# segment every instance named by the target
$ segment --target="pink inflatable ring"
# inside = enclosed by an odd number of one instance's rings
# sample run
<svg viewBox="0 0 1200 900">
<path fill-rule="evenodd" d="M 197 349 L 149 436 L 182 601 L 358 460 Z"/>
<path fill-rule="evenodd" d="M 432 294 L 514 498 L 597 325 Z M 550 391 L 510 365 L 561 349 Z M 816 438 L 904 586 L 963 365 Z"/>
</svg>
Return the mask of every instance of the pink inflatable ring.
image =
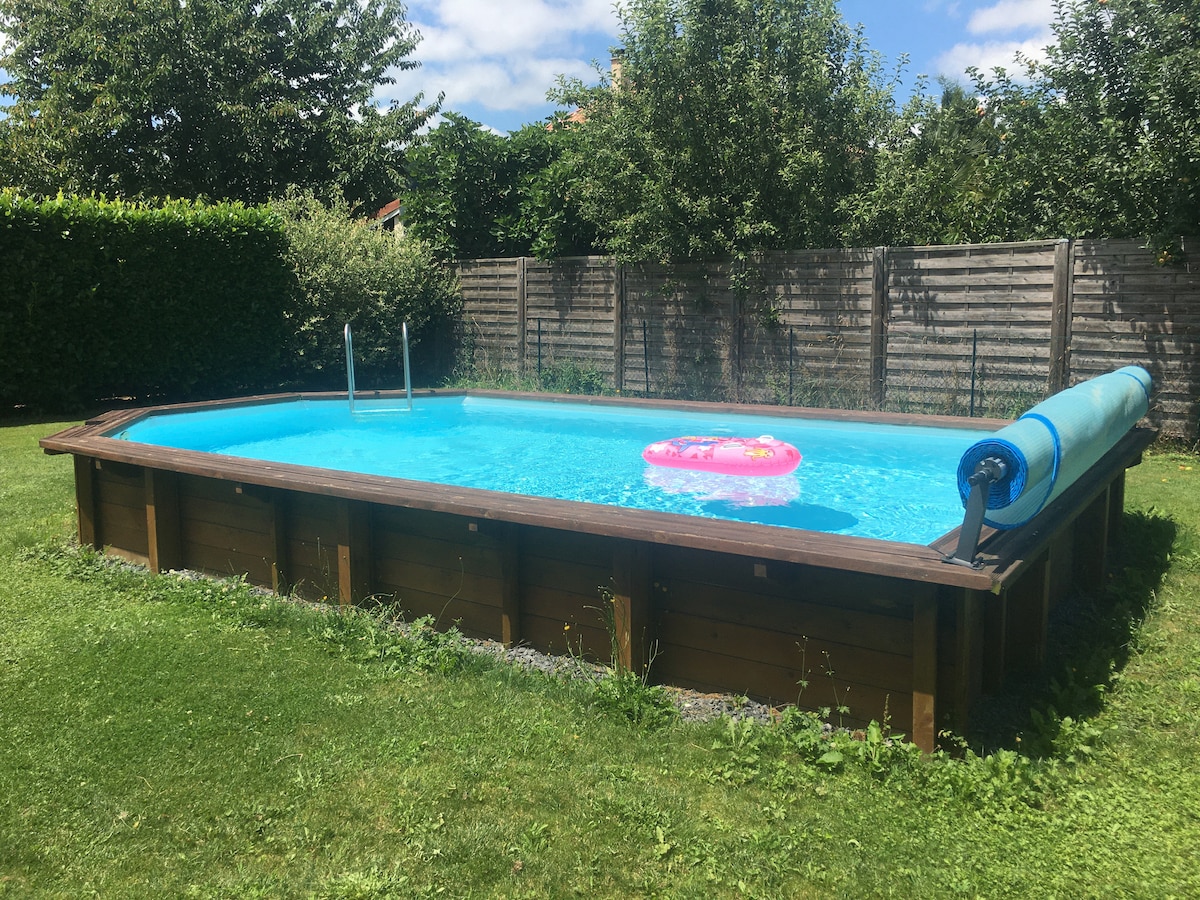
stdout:
<svg viewBox="0 0 1200 900">
<path fill-rule="evenodd" d="M 653 443 L 646 447 L 642 454 L 644 460 L 653 465 L 740 476 L 775 476 L 788 474 L 794 471 L 801 461 L 801 455 L 796 447 L 767 435 L 756 438 L 701 436 L 684 436 Z"/>
</svg>

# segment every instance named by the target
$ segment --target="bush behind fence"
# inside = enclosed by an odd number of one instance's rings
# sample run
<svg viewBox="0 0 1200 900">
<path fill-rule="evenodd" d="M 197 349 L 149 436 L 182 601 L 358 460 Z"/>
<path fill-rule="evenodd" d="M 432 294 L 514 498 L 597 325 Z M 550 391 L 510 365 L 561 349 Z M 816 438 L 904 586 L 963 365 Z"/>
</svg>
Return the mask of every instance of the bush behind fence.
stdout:
<svg viewBox="0 0 1200 900">
<path fill-rule="evenodd" d="M 463 261 L 459 270 L 463 301 L 459 346 L 474 369 L 514 373 L 565 365 L 592 370 L 612 390 L 635 395 L 1006 417 L 1018 414 L 1054 391 L 1126 364 L 1142 365 L 1154 376 L 1156 392 L 1149 420 L 1167 435 L 1195 442 L 1200 408 L 1200 277 L 1184 252 L 1192 241 L 1181 241 L 1177 261 L 1163 266 L 1137 241 L 1079 239 L 1002 244 L 827 250 L 766 254 L 745 260 L 671 266 L 626 266 L 600 256 L 542 262 L 528 258 Z"/>
</svg>

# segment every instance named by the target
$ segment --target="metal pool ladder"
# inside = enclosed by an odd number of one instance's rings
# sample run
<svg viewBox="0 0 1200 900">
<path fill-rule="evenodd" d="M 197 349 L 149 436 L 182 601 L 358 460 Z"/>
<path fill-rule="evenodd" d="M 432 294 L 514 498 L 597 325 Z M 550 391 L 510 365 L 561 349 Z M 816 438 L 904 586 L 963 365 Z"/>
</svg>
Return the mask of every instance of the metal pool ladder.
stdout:
<svg viewBox="0 0 1200 900">
<path fill-rule="evenodd" d="M 346 355 L 349 412 L 356 415 L 378 413 L 411 412 L 413 407 L 407 323 L 402 323 L 402 341 L 405 391 L 407 403 L 405 407 L 375 407 L 364 409 L 356 409 L 355 400 L 356 387 L 351 325 L 347 323 L 344 328 L 344 335 Z"/>
</svg>

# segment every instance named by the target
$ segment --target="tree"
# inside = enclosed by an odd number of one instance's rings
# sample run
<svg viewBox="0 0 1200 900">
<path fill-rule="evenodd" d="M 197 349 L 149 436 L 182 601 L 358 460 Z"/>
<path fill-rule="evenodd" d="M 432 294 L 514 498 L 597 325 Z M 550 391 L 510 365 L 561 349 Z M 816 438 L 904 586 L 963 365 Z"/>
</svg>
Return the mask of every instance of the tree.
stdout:
<svg viewBox="0 0 1200 900">
<path fill-rule="evenodd" d="M 940 100 L 926 94 L 921 84 L 877 149 L 875 180 L 847 202 L 849 243 L 861 246 L 885 244 L 930 244 L 1008 240 L 1025 208 L 1011 200 L 1011 179 L 1004 172 L 1011 162 L 1008 151 L 1011 137 L 982 98 L 960 84 L 943 80 Z"/>
<path fill-rule="evenodd" d="M 597 230 L 583 215 L 580 203 L 579 182 L 567 156 L 577 144 L 578 132 L 574 123 L 565 120 L 531 124 L 510 135 L 508 149 L 516 175 L 517 210 L 515 215 L 500 225 L 522 251 L 542 259 L 593 254 L 599 250 L 600 242 Z"/>
<path fill-rule="evenodd" d="M 582 220 L 571 196 L 572 179 L 560 160 L 573 135 L 563 128 L 531 123 L 509 136 L 492 132 L 464 116 L 447 112 L 445 118 L 407 158 L 408 190 L 403 194 L 406 227 L 444 258 L 483 258 L 534 254 L 543 258 L 591 252 L 595 239 L 593 230 Z"/>
<path fill-rule="evenodd" d="M 1063 194 L 1061 226 L 1067 233 L 1144 236 L 1164 240 L 1168 235 L 1200 234 L 1200 7 L 1194 0 L 1074 0 L 1060 4 L 1054 29 L 1059 43 L 1049 49 L 1047 60 L 1036 69 L 1045 92 L 1053 98 L 1045 108 L 1046 126 L 1041 137 L 1053 147 L 1061 147 L 1060 170 L 1054 174 Z"/>
<path fill-rule="evenodd" d="M 421 108 L 421 97 L 380 110 L 371 100 L 376 87 L 394 82 L 387 71 L 415 67 L 409 58 L 420 37 L 406 22 L 400 0 L 59 0 L 0 0 L 0 30 L 9 36 L 0 64 L 12 77 L 0 90 L 17 99 L 0 125 L 0 180 L 39 191 L 97 192 L 129 198 L 168 195 L 259 202 L 282 194 L 288 185 L 300 185 L 323 196 L 344 195 L 349 201 L 378 205 L 394 196 L 399 182 L 399 151 L 437 108 Z"/>
<path fill-rule="evenodd" d="M 295 377 L 306 385 L 345 386 L 345 354 L 341 331 L 347 322 L 353 326 L 357 369 L 365 384 L 380 378 L 386 387 L 402 383 L 402 328 L 407 323 L 414 352 L 424 336 L 430 337 L 440 323 L 453 315 L 461 303 L 455 270 L 436 259 L 426 245 L 409 234 L 400 239 L 354 215 L 345 202 L 322 203 L 311 196 L 291 191 L 286 198 L 273 202 L 269 208 L 280 217 L 287 245 L 286 258 L 298 286 L 296 302 L 286 313 L 293 339 Z M 427 340 L 423 349 L 427 364 L 435 354 L 435 340 Z"/>
<path fill-rule="evenodd" d="M 507 158 L 505 137 L 487 130 L 465 116 L 448 112 L 441 123 L 408 156 L 406 163 L 407 187 L 403 195 L 405 229 L 427 243 L 439 256 L 447 259 L 513 256 L 511 244 L 497 233 L 498 219 L 516 213 L 512 181 Z"/>
<path fill-rule="evenodd" d="M 562 83 L 554 98 L 584 111 L 577 144 L 568 154 L 578 180 L 582 212 L 604 236 L 607 250 L 632 260 L 698 258 L 765 249 L 833 246 L 842 243 L 845 223 L 844 201 L 872 178 L 873 146 L 893 115 L 890 89 L 881 81 L 877 57 L 867 50 L 861 33 L 846 28 L 832 0 L 634 0 L 622 10 L 620 70 L 593 89 L 575 80 Z"/>
<path fill-rule="evenodd" d="M 857 241 L 888 243 L 1043 239 L 1063 236 L 1138 237 L 1167 248 L 1175 235 L 1200 234 L 1200 8 L 1194 0 L 1074 0 L 1058 4 L 1053 28 L 1057 39 L 1042 63 L 1029 64 L 1019 80 L 998 69 L 988 76 L 973 70 L 970 90 L 948 85 L 940 103 L 921 96 L 908 105 L 894 134 L 881 143 L 876 184 L 859 199 L 853 232 Z"/>
</svg>

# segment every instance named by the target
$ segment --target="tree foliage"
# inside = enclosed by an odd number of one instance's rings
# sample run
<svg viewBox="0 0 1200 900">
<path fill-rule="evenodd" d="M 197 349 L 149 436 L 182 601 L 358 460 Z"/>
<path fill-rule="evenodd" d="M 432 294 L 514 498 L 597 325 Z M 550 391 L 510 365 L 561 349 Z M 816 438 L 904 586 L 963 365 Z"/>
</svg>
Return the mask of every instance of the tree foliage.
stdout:
<svg viewBox="0 0 1200 900">
<path fill-rule="evenodd" d="M 989 75 L 973 71 L 970 89 L 947 85 L 940 104 L 920 95 L 909 104 L 889 138 L 880 144 L 876 183 L 858 199 L 853 232 L 856 242 L 914 243 L 1037 239 L 1066 236 L 1138 237 L 1166 244 L 1172 235 L 1200 233 L 1200 7 L 1192 0 L 1074 0 L 1058 4 L 1054 31 L 1058 41 L 1047 49 L 1046 61 L 1029 65 L 1020 79 L 998 69 Z"/>
<path fill-rule="evenodd" d="M 547 257 L 583 254 L 593 249 L 594 233 L 581 219 L 571 196 L 572 180 L 562 163 L 562 154 L 573 136 L 562 129 L 533 123 L 508 136 L 492 132 L 464 116 L 450 113 L 407 158 L 408 188 L 403 197 L 405 226 L 445 258 L 477 258 L 528 255 Z"/>
<path fill-rule="evenodd" d="M 951 81 L 943 81 L 940 99 L 925 93 L 922 85 L 876 149 L 876 178 L 847 203 L 854 208 L 848 219 L 848 243 L 864 246 L 883 244 L 937 244 L 1002 240 L 1021 228 L 1012 221 L 1024 211 L 1012 208 L 1007 169 L 1011 162 L 1007 151 L 1011 136 L 996 120 L 996 116 L 975 92 Z"/>
<path fill-rule="evenodd" d="M 1047 61 L 1036 69 L 1047 102 L 1040 137 L 1052 147 L 1061 147 L 1062 228 L 1066 233 L 1158 235 L 1200 233 L 1200 51 L 1200 5 L 1191 0 L 1075 0 L 1060 6 L 1055 31 L 1059 41 L 1049 49 Z"/>
<path fill-rule="evenodd" d="M 832 246 L 842 242 L 846 223 L 843 202 L 872 177 L 873 145 L 892 115 L 890 90 L 882 82 L 876 56 L 867 50 L 861 34 L 846 27 L 831 0 L 634 0 L 622 9 L 620 72 L 592 89 L 577 81 L 563 83 L 554 98 L 582 109 L 586 118 L 568 155 L 577 178 L 582 213 L 603 233 L 605 248 L 623 258 L 668 260 L 705 257 L 763 249 Z"/>
<path fill-rule="evenodd" d="M 406 22 L 398 0 L 0 0 L 0 30 L 9 36 L 0 65 L 12 78 L 2 89 L 16 101 L 0 125 L 0 180 L 43 192 L 96 192 L 123 197 L 182 196 L 262 202 L 295 183 L 326 196 L 341 194 L 352 201 L 374 203 L 392 198 L 398 184 L 398 147 L 410 140 L 432 111 L 420 108 L 421 97 L 380 110 L 371 100 L 376 87 L 393 82 L 387 71 L 408 68 L 419 36 Z"/>
</svg>

